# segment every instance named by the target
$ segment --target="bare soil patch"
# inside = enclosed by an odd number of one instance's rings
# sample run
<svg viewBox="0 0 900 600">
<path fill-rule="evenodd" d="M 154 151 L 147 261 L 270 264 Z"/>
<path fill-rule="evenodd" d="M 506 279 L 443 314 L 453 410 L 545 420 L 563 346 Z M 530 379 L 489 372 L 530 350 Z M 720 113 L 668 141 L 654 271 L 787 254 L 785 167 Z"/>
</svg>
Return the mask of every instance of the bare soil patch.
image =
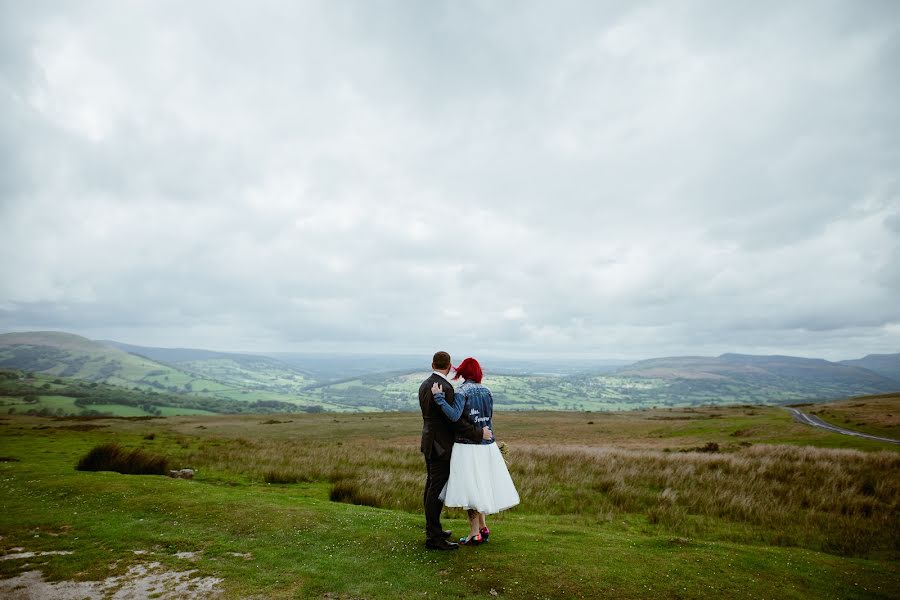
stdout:
<svg viewBox="0 0 900 600">
<path fill-rule="evenodd" d="M 109 598 L 116 600 L 155 598 L 165 600 L 211 598 L 222 593 L 218 586 L 221 578 L 193 576 L 196 570 L 180 571 L 167 570 L 157 562 L 132 566 L 124 575 L 109 577 L 102 581 L 62 581 L 52 582 L 44 579 L 42 572 L 35 570 L 24 572 L 12 578 L 0 580 L 0 596 L 10 600 L 76 600 Z"/>
</svg>

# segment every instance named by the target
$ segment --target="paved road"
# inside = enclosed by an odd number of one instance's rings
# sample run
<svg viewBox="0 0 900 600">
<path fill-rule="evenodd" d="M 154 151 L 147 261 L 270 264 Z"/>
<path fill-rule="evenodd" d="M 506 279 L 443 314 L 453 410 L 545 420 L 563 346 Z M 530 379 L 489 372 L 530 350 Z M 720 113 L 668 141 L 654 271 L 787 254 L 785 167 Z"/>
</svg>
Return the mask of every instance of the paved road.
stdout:
<svg viewBox="0 0 900 600">
<path fill-rule="evenodd" d="M 896 444 L 900 444 L 900 440 L 876 436 L 850 430 L 844 429 L 828 423 L 816 416 L 807 414 L 795 408 L 788 408 L 793 413 L 794 417 L 798 422 L 812 426 L 822 428 L 837 433 L 859 437 L 885 442 Z"/>
</svg>

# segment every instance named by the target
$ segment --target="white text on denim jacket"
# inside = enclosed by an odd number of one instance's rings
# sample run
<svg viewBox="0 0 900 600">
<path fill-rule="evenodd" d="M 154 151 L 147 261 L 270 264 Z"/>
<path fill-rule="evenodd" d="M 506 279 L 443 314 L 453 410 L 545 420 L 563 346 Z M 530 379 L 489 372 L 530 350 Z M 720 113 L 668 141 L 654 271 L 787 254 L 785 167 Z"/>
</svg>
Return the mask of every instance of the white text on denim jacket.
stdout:
<svg viewBox="0 0 900 600">
<path fill-rule="evenodd" d="M 490 420 L 490 417 L 475 417 L 481 412 L 474 408 L 469 411 L 470 419 L 475 423 L 486 422 Z"/>
</svg>

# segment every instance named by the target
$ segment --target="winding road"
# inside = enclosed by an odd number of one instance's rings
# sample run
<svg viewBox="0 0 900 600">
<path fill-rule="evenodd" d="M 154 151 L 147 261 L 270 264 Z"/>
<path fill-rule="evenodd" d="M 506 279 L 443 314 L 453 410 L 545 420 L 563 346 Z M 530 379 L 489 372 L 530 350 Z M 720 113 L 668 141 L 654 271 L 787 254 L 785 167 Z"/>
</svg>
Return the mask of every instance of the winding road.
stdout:
<svg viewBox="0 0 900 600">
<path fill-rule="evenodd" d="M 788 407 L 797 421 L 804 424 L 825 429 L 832 432 L 896 444 L 900 444 L 900 440 L 876 436 L 855 431 L 845 429 L 828 423 L 816 416 L 807 414 L 795 408 Z"/>
</svg>

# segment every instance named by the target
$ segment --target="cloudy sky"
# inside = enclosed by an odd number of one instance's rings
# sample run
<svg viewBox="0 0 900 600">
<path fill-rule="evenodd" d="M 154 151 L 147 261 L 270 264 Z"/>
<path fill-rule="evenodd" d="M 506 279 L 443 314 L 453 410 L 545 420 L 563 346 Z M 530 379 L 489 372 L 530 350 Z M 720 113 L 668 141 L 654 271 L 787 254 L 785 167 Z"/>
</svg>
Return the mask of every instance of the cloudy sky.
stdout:
<svg viewBox="0 0 900 600">
<path fill-rule="evenodd" d="M 140 344 L 242 350 L 408 352 L 630 358 L 734 351 L 846 358 L 900 349 L 900 3 L 889 0 L 754 2 L 284 1 L 0 2 L 0 331 L 52 329 Z"/>
</svg>

